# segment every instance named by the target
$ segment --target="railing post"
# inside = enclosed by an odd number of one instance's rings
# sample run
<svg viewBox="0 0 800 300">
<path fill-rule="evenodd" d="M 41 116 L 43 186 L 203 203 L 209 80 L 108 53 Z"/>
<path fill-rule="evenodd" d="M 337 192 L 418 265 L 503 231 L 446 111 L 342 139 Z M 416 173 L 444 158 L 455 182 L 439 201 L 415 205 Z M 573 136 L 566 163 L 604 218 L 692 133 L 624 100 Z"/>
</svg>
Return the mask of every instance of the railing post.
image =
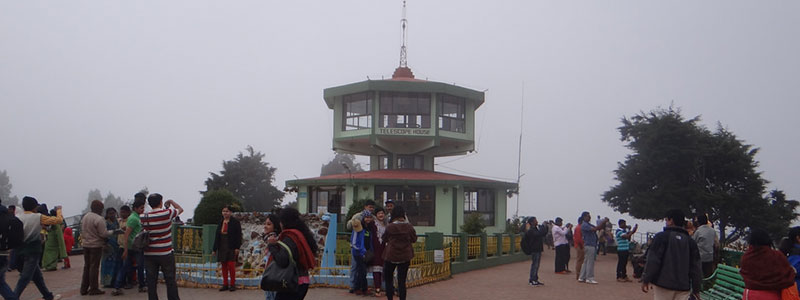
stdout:
<svg viewBox="0 0 800 300">
<path fill-rule="evenodd" d="M 497 246 L 497 252 L 495 256 L 502 256 L 503 250 L 503 234 L 501 233 L 495 233 Z"/>
<path fill-rule="evenodd" d="M 443 249 L 444 239 L 443 233 L 437 232 L 430 232 L 426 234 L 425 241 L 425 249 L 426 251 L 433 250 L 439 250 Z"/>
<path fill-rule="evenodd" d="M 213 252 L 213 248 L 217 226 L 216 224 L 206 224 L 202 226 L 202 250 L 204 261 L 202 262 L 213 262 L 215 258 L 211 257 L 211 253 Z"/>
<path fill-rule="evenodd" d="M 460 243 L 460 247 L 459 251 L 460 255 L 458 260 L 462 262 L 466 262 L 468 259 L 468 235 L 465 233 L 459 233 Z"/>
<path fill-rule="evenodd" d="M 479 257 L 482 259 L 486 259 L 488 256 L 488 238 L 486 233 L 482 232 L 480 235 L 480 253 Z"/>
</svg>

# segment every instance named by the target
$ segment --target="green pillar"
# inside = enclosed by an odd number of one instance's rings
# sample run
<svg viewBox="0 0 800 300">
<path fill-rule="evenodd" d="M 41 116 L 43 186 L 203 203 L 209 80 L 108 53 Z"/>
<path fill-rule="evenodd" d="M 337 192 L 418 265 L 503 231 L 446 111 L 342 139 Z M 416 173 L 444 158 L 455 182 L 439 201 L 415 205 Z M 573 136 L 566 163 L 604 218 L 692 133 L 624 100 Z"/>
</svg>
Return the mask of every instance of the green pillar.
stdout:
<svg viewBox="0 0 800 300">
<path fill-rule="evenodd" d="M 503 250 L 503 234 L 501 233 L 497 233 L 495 234 L 494 234 L 496 238 L 497 250 L 496 256 L 502 256 Z"/>
<path fill-rule="evenodd" d="M 437 232 L 430 232 L 426 234 L 425 241 L 425 250 L 441 250 L 443 249 L 444 239 L 443 233 Z"/>
<path fill-rule="evenodd" d="M 211 253 L 213 252 L 213 248 L 217 226 L 216 224 L 207 224 L 202 226 L 202 245 L 203 257 L 207 259 L 206 263 L 207 262 L 211 262 L 215 261 L 215 258 L 211 257 Z"/>
<path fill-rule="evenodd" d="M 462 262 L 466 262 L 468 259 L 468 235 L 465 233 L 461 233 L 459 234 L 460 242 L 459 258 L 458 260 Z"/>
<path fill-rule="evenodd" d="M 488 238 L 486 233 L 482 232 L 480 235 L 480 243 L 481 241 L 480 248 L 480 253 L 479 257 L 482 259 L 486 259 L 488 256 Z"/>
</svg>

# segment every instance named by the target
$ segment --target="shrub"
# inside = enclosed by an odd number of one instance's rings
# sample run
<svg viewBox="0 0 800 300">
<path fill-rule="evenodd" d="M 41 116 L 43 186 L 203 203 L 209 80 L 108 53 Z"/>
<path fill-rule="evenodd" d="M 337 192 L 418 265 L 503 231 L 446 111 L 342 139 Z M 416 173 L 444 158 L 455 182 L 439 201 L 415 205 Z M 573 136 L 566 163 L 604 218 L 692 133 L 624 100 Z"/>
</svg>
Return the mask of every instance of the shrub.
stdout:
<svg viewBox="0 0 800 300">
<path fill-rule="evenodd" d="M 193 221 L 194 225 L 217 224 L 222 220 L 221 210 L 226 205 L 231 205 L 235 211 L 241 211 L 241 202 L 229 191 L 225 189 L 220 189 L 205 193 L 205 194 L 196 208 L 194 212 Z"/>
<path fill-rule="evenodd" d="M 483 232 L 486 226 L 482 218 L 481 214 L 477 213 L 473 213 L 465 218 L 464 223 L 460 228 L 462 232 L 469 234 L 479 234 Z"/>
</svg>

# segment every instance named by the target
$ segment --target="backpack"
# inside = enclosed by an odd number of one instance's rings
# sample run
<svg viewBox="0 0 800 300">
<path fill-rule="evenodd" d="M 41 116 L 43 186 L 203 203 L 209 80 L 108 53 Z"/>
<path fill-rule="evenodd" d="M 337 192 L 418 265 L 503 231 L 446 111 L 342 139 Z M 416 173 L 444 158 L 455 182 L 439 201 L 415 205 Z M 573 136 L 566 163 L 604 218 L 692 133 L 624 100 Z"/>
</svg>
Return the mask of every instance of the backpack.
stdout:
<svg viewBox="0 0 800 300">
<path fill-rule="evenodd" d="M 532 255 L 533 251 L 530 239 L 526 231 L 523 235 L 523 237 L 520 242 L 521 250 L 522 248 L 523 253 L 527 255 Z"/>
<path fill-rule="evenodd" d="M 24 234 L 23 231 L 23 224 L 19 219 L 9 213 L 0 215 L 0 250 L 7 250 L 17 248 L 23 245 Z"/>
</svg>

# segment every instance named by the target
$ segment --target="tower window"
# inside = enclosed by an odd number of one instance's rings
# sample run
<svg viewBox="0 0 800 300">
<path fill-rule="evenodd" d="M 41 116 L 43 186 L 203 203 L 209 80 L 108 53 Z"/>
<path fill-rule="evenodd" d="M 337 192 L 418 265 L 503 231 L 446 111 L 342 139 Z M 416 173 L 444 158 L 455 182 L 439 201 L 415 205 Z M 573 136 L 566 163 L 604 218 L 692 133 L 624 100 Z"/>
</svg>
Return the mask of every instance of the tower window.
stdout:
<svg viewBox="0 0 800 300">
<path fill-rule="evenodd" d="M 441 130 L 464 133 L 466 132 L 466 123 L 465 102 L 465 98 L 457 97 L 445 94 L 439 94 L 438 107 L 438 117 L 439 129 Z"/>
<path fill-rule="evenodd" d="M 383 128 L 431 128 L 430 93 L 396 92 L 381 92 L 380 105 L 380 126 Z"/>
<path fill-rule="evenodd" d="M 464 199 L 464 217 L 476 212 L 480 214 L 483 220 L 487 226 L 494 226 L 495 222 L 495 194 L 493 190 L 485 189 L 473 189 L 465 191 Z"/>
<path fill-rule="evenodd" d="M 353 94 L 343 96 L 343 116 L 344 120 L 343 125 L 343 130 L 355 130 L 372 128 L 372 112 L 373 108 L 372 99 L 372 93 L 368 92 Z"/>
</svg>

